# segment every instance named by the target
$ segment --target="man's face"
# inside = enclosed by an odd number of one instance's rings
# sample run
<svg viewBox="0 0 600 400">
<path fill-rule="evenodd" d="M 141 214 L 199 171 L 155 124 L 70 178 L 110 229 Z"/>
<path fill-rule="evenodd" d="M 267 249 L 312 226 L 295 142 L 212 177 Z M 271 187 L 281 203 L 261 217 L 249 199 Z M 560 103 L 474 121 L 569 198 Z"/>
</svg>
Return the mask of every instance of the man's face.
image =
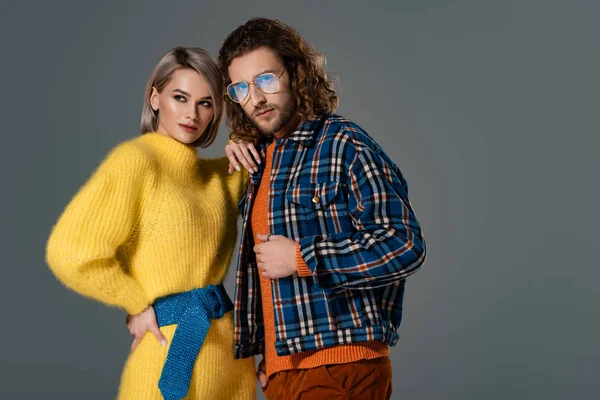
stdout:
<svg viewBox="0 0 600 400">
<path fill-rule="evenodd" d="M 259 130 L 264 134 L 279 137 L 287 136 L 297 125 L 295 113 L 297 106 L 291 90 L 290 77 L 283 64 L 273 51 L 266 47 L 262 47 L 232 60 L 228 70 L 232 83 L 243 81 L 250 83 L 248 96 L 240 104 L 246 114 Z M 279 88 L 277 92 L 268 94 L 263 92 L 252 83 L 256 76 L 267 72 L 271 72 L 279 77 Z"/>
</svg>

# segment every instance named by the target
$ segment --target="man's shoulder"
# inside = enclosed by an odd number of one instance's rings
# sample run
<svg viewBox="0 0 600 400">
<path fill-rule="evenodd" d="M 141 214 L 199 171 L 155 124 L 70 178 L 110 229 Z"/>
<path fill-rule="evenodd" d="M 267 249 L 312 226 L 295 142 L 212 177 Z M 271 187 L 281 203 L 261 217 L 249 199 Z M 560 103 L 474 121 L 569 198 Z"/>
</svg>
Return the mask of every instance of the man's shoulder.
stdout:
<svg viewBox="0 0 600 400">
<path fill-rule="evenodd" d="M 337 114 L 330 114 L 324 117 L 321 132 L 326 138 L 331 140 L 345 142 L 352 145 L 358 149 L 371 148 L 377 147 L 376 143 L 364 129 L 352 120 Z"/>
<path fill-rule="evenodd" d="M 329 114 L 324 116 L 323 117 L 323 130 L 328 131 L 338 131 L 342 130 L 355 131 L 361 131 L 363 130 L 358 124 L 347 118 L 343 116 L 336 114 Z"/>
</svg>

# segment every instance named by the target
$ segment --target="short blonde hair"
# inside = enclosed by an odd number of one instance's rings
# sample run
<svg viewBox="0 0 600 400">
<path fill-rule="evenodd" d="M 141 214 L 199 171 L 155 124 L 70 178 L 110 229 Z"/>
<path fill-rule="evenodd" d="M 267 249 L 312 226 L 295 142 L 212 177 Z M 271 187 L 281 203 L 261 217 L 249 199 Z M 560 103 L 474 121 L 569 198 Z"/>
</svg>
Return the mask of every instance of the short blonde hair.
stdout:
<svg viewBox="0 0 600 400">
<path fill-rule="evenodd" d="M 221 73 L 216 63 L 207 51 L 200 48 L 176 47 L 167 52 L 160 60 L 154 69 L 146 85 L 140 126 L 142 134 L 156 131 L 158 127 L 158 112 L 153 110 L 150 103 L 150 97 L 154 86 L 160 94 L 170 81 L 174 72 L 180 69 L 191 69 L 203 76 L 208 85 L 213 102 L 213 118 L 200 138 L 193 142 L 192 146 L 205 148 L 211 145 L 216 138 L 223 114 L 223 105 L 224 87 Z"/>
</svg>

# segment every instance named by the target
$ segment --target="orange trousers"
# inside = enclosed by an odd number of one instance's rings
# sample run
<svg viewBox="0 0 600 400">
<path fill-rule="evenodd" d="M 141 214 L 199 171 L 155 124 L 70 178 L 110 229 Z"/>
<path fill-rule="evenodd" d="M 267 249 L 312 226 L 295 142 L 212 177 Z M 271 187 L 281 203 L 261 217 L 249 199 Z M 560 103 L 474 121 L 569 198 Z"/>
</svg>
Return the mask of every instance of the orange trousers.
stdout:
<svg viewBox="0 0 600 400">
<path fill-rule="evenodd" d="M 332 400 L 350 399 L 365 400 L 390 400 L 392 390 L 392 373 L 391 362 L 388 356 L 367 360 L 361 360 L 351 363 L 326 365 L 308 369 L 296 369 L 277 372 L 271 376 L 263 392 L 268 400 L 315 400 L 321 399 Z"/>
</svg>

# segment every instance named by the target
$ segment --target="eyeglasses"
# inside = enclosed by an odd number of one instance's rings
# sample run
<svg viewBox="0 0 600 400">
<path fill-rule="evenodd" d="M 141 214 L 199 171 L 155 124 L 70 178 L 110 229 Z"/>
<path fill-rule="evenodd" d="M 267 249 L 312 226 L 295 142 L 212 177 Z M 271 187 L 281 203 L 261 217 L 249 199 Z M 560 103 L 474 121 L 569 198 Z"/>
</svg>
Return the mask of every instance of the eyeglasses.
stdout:
<svg viewBox="0 0 600 400">
<path fill-rule="evenodd" d="M 257 75 L 252 82 L 240 81 L 229 84 L 227 88 L 227 93 L 231 100 L 237 103 L 240 103 L 246 99 L 249 95 L 250 90 L 250 85 L 253 84 L 264 93 L 269 94 L 276 93 L 279 89 L 279 79 L 285 71 L 285 69 L 277 76 L 273 73 L 265 73 Z"/>
</svg>

